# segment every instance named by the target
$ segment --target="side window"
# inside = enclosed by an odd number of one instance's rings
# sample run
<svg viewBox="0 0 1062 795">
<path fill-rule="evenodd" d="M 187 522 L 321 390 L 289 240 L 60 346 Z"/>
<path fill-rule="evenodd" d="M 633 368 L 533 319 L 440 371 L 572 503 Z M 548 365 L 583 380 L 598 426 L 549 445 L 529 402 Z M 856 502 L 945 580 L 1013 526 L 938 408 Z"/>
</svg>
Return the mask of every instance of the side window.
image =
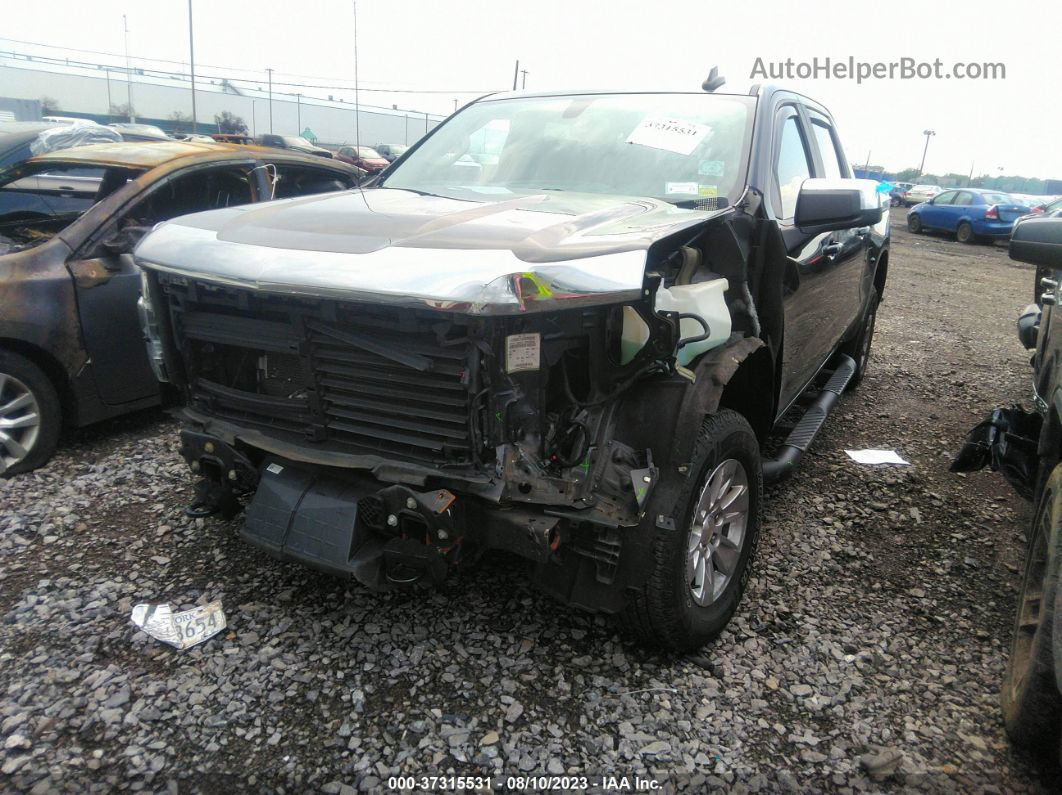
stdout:
<svg viewBox="0 0 1062 795">
<path fill-rule="evenodd" d="M 947 191 L 936 196 L 931 203 L 935 205 L 951 205 L 956 203 L 955 199 L 957 195 L 955 191 Z"/>
<path fill-rule="evenodd" d="M 190 213 L 250 203 L 253 199 L 249 166 L 226 166 L 220 167 L 199 169 L 172 179 L 151 191 L 149 195 L 134 206 L 127 216 L 135 225 L 149 227 L 157 223 Z"/>
<path fill-rule="evenodd" d="M 813 119 L 811 127 L 815 137 L 824 170 L 822 176 L 830 178 L 840 178 L 844 175 L 832 129 L 823 122 Z"/>
<path fill-rule="evenodd" d="M 953 202 L 954 205 L 963 206 L 968 206 L 973 204 L 973 195 L 967 191 L 960 191 Z"/>
<path fill-rule="evenodd" d="M 275 163 L 275 181 L 272 199 L 280 199 L 345 190 L 356 186 L 357 182 L 354 176 L 335 170 L 295 164 Z M 272 178 L 274 168 L 267 168 L 266 173 Z"/>
<path fill-rule="evenodd" d="M 796 116 L 790 116 L 783 124 L 776 166 L 776 177 L 780 203 L 780 213 L 782 218 L 790 218 L 794 216 L 799 189 L 804 180 L 811 176 L 811 166 L 805 141 Z"/>
</svg>

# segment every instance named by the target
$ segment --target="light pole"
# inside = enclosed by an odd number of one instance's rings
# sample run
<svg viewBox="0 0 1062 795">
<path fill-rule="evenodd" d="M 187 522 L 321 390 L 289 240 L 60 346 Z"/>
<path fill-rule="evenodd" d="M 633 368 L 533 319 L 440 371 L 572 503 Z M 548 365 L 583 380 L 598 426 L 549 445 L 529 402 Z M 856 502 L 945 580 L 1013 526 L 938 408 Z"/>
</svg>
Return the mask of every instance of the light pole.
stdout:
<svg viewBox="0 0 1062 795">
<path fill-rule="evenodd" d="M 188 15 L 189 37 L 190 59 L 191 94 L 192 116 L 192 133 L 195 134 L 197 130 L 196 90 L 195 85 L 194 50 L 193 17 L 192 0 L 188 0 Z"/>
<path fill-rule="evenodd" d="M 135 117 L 132 99 L 131 76 L 131 70 L 128 43 L 128 32 L 127 17 L 123 13 L 123 20 L 127 82 L 127 100 L 129 120 L 130 123 L 135 122 Z"/>
<path fill-rule="evenodd" d="M 513 90 L 515 91 L 517 88 L 517 81 L 519 74 L 520 70 L 519 65 L 519 60 L 517 60 L 515 66 L 513 81 Z"/>
<path fill-rule="evenodd" d="M 108 123 L 112 122 L 112 107 L 113 107 L 111 91 L 111 87 L 109 75 L 110 67 L 104 67 L 107 91 L 107 111 Z"/>
<path fill-rule="evenodd" d="M 360 155 L 360 94 L 359 85 L 358 62 L 357 21 L 357 15 L 356 0 L 352 0 L 353 26 L 353 31 L 354 85 L 355 113 L 355 140 L 356 152 Z"/>
<path fill-rule="evenodd" d="M 922 161 L 919 170 L 919 176 L 922 175 L 930 138 L 936 134 L 935 131 L 926 129 L 923 133 L 926 137 L 926 141 L 924 149 Z"/>
<path fill-rule="evenodd" d="M 301 135 L 302 128 L 301 121 L 301 92 L 297 96 L 297 134 Z"/>
<path fill-rule="evenodd" d="M 268 95 L 269 117 L 269 131 L 271 135 L 273 132 L 272 105 L 272 76 L 273 68 L 267 68 L 266 70 L 268 74 Z"/>
<path fill-rule="evenodd" d="M 528 70 L 521 70 L 522 80 L 521 89 L 526 89 L 526 77 L 528 73 Z"/>
</svg>

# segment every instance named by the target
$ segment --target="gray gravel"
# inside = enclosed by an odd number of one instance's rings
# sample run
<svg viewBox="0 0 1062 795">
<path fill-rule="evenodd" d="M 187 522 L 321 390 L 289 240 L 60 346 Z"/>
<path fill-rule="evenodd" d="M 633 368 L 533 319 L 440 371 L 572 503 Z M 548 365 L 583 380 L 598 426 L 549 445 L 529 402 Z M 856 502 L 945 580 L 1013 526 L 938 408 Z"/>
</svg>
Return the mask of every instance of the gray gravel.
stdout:
<svg viewBox="0 0 1062 795">
<path fill-rule="evenodd" d="M 381 791 L 395 773 L 642 775 L 668 782 L 668 789 L 728 788 L 736 792 L 922 790 L 951 792 L 1048 790 L 1059 771 L 1038 771 L 1005 743 L 996 698 L 1006 654 L 1028 510 L 995 474 L 949 475 L 946 464 L 965 432 L 992 405 L 1027 399 L 1027 360 L 1014 338 L 1012 321 L 1031 293 L 1032 271 L 1009 261 L 1002 248 L 961 246 L 944 238 L 911 237 L 899 229 L 871 372 L 860 392 L 845 399 L 796 478 L 769 492 L 766 530 L 744 604 L 727 632 L 699 656 L 671 659 L 624 642 L 611 622 L 565 609 L 526 586 L 517 562 L 502 558 L 455 578 L 443 588 L 382 595 L 265 557 L 236 539 L 237 522 L 189 520 L 179 510 L 192 493 L 171 422 L 151 412 L 80 433 L 44 469 L 0 483 L 0 788 L 38 792 L 140 790 Z M 133 603 L 167 601 L 185 608 L 221 598 L 230 623 L 228 632 L 183 653 L 156 642 L 128 623 Z M 915 464 L 909 469 L 864 468 L 845 459 L 843 447 L 894 447 Z"/>
</svg>

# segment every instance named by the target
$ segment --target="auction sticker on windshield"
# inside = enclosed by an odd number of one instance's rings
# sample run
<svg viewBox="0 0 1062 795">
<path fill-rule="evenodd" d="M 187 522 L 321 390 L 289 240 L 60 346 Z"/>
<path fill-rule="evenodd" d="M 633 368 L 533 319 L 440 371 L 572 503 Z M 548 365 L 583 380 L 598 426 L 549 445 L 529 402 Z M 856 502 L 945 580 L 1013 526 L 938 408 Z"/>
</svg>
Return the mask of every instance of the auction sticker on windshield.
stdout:
<svg viewBox="0 0 1062 795">
<path fill-rule="evenodd" d="M 665 117 L 650 117 L 643 120 L 631 133 L 625 143 L 635 144 L 685 155 L 691 154 L 698 145 L 709 136 L 712 130 L 709 126 Z"/>
</svg>

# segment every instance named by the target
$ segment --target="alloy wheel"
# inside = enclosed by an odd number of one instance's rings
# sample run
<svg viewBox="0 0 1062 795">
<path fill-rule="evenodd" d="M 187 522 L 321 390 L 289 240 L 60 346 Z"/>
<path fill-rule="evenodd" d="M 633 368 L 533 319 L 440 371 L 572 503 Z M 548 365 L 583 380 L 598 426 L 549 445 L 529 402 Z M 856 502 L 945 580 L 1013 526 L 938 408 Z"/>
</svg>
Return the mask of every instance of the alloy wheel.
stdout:
<svg viewBox="0 0 1062 795">
<path fill-rule="evenodd" d="M 40 407 L 36 398 L 28 386 L 18 379 L 11 375 L 0 373 L 0 474 L 29 455 L 37 440 L 40 428 Z"/>
<path fill-rule="evenodd" d="M 737 459 L 725 459 L 709 474 L 701 491 L 691 521 L 687 545 L 686 578 L 694 602 L 701 606 L 709 606 L 721 596 L 737 569 L 745 541 L 749 510 L 749 481 L 747 471 Z"/>
</svg>

